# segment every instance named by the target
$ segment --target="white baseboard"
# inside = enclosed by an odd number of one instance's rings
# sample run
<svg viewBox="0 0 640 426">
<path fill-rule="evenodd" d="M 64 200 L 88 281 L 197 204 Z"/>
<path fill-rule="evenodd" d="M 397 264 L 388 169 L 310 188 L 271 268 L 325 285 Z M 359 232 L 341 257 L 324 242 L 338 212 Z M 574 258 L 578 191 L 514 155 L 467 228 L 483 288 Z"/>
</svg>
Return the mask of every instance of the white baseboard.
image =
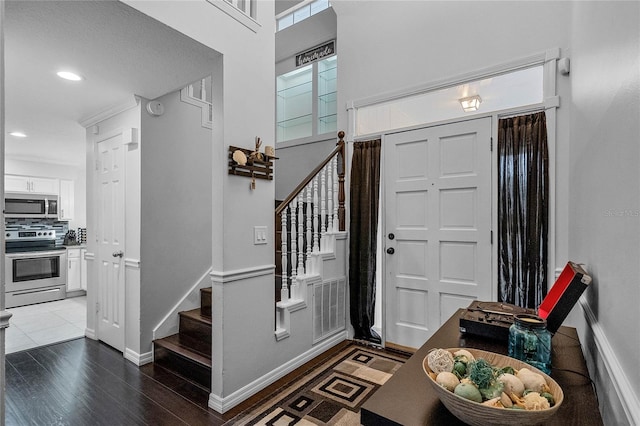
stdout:
<svg viewBox="0 0 640 426">
<path fill-rule="evenodd" d="M 212 393 L 209 398 L 208 405 L 211 408 L 220 413 L 224 413 L 266 387 L 322 353 L 343 341 L 347 338 L 346 332 L 341 332 L 318 344 L 302 354 L 261 377 L 226 397 L 221 397 Z"/>
<path fill-rule="evenodd" d="M 93 340 L 98 340 L 97 334 L 96 333 L 94 329 L 85 328 L 85 337 L 89 338 Z"/>
<path fill-rule="evenodd" d="M 610 379 L 616 395 L 605 394 L 600 397 L 601 401 L 617 397 L 624 411 L 629 425 L 640 425 L 640 402 L 634 390 L 617 358 L 614 350 L 611 346 L 603 330 L 585 297 L 583 296 L 578 300 L 584 312 L 587 325 L 591 330 L 598 354 L 606 370 L 606 374 Z M 617 404 L 607 403 L 613 406 L 617 406 Z"/>
<path fill-rule="evenodd" d="M 138 353 L 128 348 L 125 349 L 124 358 L 134 363 L 135 365 L 140 366 L 147 364 L 153 361 L 153 352 L 147 352 L 142 354 L 138 354 Z"/>
</svg>

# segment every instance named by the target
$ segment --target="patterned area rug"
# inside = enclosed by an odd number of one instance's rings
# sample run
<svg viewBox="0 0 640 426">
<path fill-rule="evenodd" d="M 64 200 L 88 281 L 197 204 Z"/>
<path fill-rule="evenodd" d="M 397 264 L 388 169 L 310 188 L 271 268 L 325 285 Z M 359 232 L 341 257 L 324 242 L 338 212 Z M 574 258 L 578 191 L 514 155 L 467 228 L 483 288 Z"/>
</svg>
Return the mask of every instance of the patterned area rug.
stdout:
<svg viewBox="0 0 640 426">
<path fill-rule="evenodd" d="M 265 402 L 237 416 L 225 424 L 231 425 L 360 425 L 360 406 L 383 384 L 390 378 L 405 361 L 406 357 L 379 350 L 357 346 L 350 346 L 319 366 L 310 371 L 303 377 L 275 394 Z"/>
</svg>

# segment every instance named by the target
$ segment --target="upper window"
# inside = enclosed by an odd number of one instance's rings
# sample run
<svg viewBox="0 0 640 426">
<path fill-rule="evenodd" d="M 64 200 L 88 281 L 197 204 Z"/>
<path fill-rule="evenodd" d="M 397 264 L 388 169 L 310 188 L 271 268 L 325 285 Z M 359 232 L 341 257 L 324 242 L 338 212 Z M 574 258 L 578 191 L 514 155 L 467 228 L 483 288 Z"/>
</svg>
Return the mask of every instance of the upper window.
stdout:
<svg viewBox="0 0 640 426">
<path fill-rule="evenodd" d="M 322 134 L 335 132 L 337 128 L 337 94 L 336 90 L 337 72 L 337 55 L 330 57 L 299 68 L 277 77 L 277 84 L 276 127 L 277 131 L 276 140 L 280 142 L 311 137 Z"/>
<path fill-rule="evenodd" d="M 301 3 L 297 7 L 290 9 L 290 11 L 278 17 L 277 18 L 277 31 L 279 31 L 303 20 L 330 7 L 330 3 L 329 0 L 311 0 L 313 1 L 306 0 Z"/>
</svg>

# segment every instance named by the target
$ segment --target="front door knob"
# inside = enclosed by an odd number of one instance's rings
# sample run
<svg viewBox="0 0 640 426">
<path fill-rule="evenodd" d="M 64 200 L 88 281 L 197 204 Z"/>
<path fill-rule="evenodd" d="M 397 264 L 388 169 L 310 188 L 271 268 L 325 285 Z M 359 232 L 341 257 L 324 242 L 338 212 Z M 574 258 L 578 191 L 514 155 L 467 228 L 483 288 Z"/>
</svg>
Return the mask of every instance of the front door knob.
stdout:
<svg viewBox="0 0 640 426">
<path fill-rule="evenodd" d="M 395 253 L 395 249 L 393 247 L 389 247 L 387 250 L 388 255 L 389 254 L 393 254 Z"/>
<path fill-rule="evenodd" d="M 115 251 L 117 252 L 113 252 L 112 255 L 114 257 L 118 257 L 122 258 L 124 254 L 123 251 Z"/>
</svg>

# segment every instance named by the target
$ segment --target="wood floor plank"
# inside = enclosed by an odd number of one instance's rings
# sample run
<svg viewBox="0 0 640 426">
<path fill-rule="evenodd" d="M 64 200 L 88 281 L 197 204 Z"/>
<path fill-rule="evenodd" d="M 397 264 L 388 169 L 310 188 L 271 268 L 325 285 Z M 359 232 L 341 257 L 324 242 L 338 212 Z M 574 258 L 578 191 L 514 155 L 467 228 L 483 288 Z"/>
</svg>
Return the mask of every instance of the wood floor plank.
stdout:
<svg viewBox="0 0 640 426">
<path fill-rule="evenodd" d="M 190 424 L 216 424 L 217 418 L 213 413 L 218 414 L 211 410 L 211 414 L 167 388 L 143 375 L 138 367 L 123 359 L 122 354 L 105 345 L 97 344 L 89 344 L 86 348 L 88 362 L 118 377 L 139 395 L 154 404 L 142 410 L 150 424 L 157 424 L 150 419 L 157 416 L 161 417 L 159 421 L 164 421 L 175 417 L 181 419 L 173 422 L 174 425 L 183 422 Z"/>
<path fill-rule="evenodd" d="M 128 425 L 210 425 L 223 424 L 221 419 L 141 373 L 137 366 L 125 360 L 121 354 L 103 344 L 86 339 L 83 339 L 7 355 L 7 425 Z"/>
<path fill-rule="evenodd" d="M 222 425 L 241 411 L 298 377 L 304 376 L 308 370 L 348 343 L 341 344 L 291 373 L 223 415 L 207 407 L 209 392 L 160 367 L 150 365 L 139 367 L 126 360 L 122 353 L 102 343 L 89 339 L 79 339 L 7 355 L 6 370 L 6 426 L 42 425 L 97 426 L 177 425 L 210 426 Z"/>
<path fill-rule="evenodd" d="M 45 347 L 32 350 L 27 354 L 34 360 L 30 365 L 25 359 L 14 367 L 19 368 L 22 375 L 29 384 L 32 399 L 45 401 L 45 404 L 30 404 L 38 406 L 30 413 L 33 424 L 86 424 L 87 418 L 97 420 L 97 423 L 112 424 L 145 425 L 144 416 L 129 410 L 115 399 L 108 391 L 109 383 L 104 380 L 104 376 L 91 371 L 87 364 L 73 365 L 63 358 L 58 356 Z"/>
<path fill-rule="evenodd" d="M 147 424 L 170 425 L 185 424 L 179 418 L 173 415 L 167 410 L 148 398 L 121 378 L 96 364 L 89 362 L 81 363 L 81 368 L 84 379 L 77 381 L 74 373 L 69 374 L 70 369 L 76 368 L 76 365 L 58 354 L 51 348 L 47 351 L 32 355 L 41 363 L 49 365 L 51 369 L 57 368 L 64 378 L 60 378 L 60 383 L 68 380 L 68 384 L 77 386 L 78 393 L 86 396 L 86 400 L 95 400 L 104 401 L 104 407 L 94 406 L 94 410 L 111 410 L 115 409 L 124 416 L 124 420 L 132 424 Z M 97 382 L 101 383 L 99 387 L 93 386 Z"/>
</svg>

